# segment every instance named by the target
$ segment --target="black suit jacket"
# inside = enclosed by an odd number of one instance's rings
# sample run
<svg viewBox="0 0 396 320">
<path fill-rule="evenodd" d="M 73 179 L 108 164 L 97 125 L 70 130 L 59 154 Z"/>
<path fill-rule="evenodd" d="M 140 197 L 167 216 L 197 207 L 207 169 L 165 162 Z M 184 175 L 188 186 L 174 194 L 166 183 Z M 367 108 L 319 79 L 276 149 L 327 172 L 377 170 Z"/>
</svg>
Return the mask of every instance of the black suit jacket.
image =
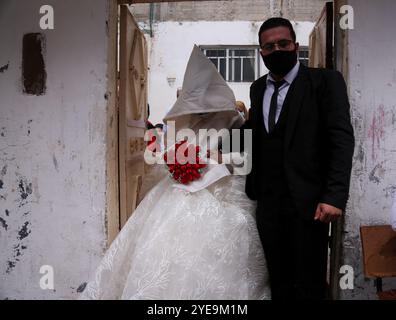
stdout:
<svg viewBox="0 0 396 320">
<path fill-rule="evenodd" d="M 342 76 L 338 71 L 310 68 L 301 65 L 297 76 L 294 81 L 294 90 L 289 90 L 286 99 L 289 103 L 289 110 L 284 141 L 284 171 L 288 187 L 297 208 L 301 215 L 309 219 L 313 217 L 318 203 L 323 202 L 344 210 L 348 199 L 354 142 L 353 129 L 351 125 L 346 85 Z M 249 119 L 242 128 L 252 128 L 253 137 L 252 170 L 246 179 L 246 192 L 249 198 L 257 201 L 266 190 L 262 190 L 264 184 L 261 178 L 257 173 L 257 168 L 260 164 L 259 153 L 254 151 L 264 141 L 260 140 L 258 126 L 264 126 L 261 110 L 266 83 L 266 75 L 255 81 L 251 86 L 250 90 L 251 108 L 249 112 Z"/>
</svg>

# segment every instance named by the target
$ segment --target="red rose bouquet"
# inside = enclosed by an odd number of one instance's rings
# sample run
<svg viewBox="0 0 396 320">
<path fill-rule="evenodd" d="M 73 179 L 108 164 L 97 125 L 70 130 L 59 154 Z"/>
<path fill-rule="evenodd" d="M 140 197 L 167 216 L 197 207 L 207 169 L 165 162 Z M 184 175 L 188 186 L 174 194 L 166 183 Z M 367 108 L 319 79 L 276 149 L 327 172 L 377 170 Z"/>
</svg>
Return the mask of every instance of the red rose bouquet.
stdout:
<svg viewBox="0 0 396 320">
<path fill-rule="evenodd" d="M 201 178 L 202 169 L 206 167 L 206 164 L 200 156 L 200 147 L 192 145 L 187 143 L 187 140 L 183 140 L 183 141 L 176 143 L 175 148 L 168 151 L 164 154 L 164 159 L 170 173 L 173 179 L 183 184 L 187 184 L 193 181 Z"/>
</svg>

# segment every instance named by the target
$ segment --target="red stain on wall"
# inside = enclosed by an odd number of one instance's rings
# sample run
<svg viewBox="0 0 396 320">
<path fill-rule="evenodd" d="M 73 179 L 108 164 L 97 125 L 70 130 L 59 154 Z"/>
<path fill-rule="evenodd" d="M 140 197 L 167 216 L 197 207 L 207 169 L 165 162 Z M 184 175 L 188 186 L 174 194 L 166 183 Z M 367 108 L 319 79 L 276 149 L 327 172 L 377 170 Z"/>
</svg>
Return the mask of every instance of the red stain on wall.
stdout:
<svg viewBox="0 0 396 320">
<path fill-rule="evenodd" d="M 381 105 L 376 109 L 378 110 L 374 111 L 370 126 L 369 125 L 368 136 L 371 140 L 372 156 L 372 160 L 375 160 L 377 157 L 376 151 L 379 149 L 381 140 L 385 139 L 384 138 L 385 130 L 384 131 L 385 123 L 385 112 L 384 107 L 385 106 Z"/>
</svg>

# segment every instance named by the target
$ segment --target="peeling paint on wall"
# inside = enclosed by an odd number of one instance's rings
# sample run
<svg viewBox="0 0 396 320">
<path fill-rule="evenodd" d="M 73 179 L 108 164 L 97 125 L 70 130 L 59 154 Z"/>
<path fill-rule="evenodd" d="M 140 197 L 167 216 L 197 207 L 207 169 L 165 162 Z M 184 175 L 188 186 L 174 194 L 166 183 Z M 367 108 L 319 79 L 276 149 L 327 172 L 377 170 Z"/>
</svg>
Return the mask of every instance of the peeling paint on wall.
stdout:
<svg viewBox="0 0 396 320">
<path fill-rule="evenodd" d="M 8 44 L 0 53 L 0 94 L 1 98 L 0 121 L 0 299 L 74 299 L 78 294 L 77 289 L 82 290 L 82 284 L 102 256 L 106 239 L 104 224 L 106 192 L 106 122 L 107 102 L 104 98 L 107 91 L 107 41 L 104 25 L 108 16 L 108 0 L 85 0 L 79 4 L 79 10 L 63 0 L 52 0 L 53 4 L 62 15 L 58 16 L 59 27 L 53 32 L 43 32 L 47 37 L 40 50 L 35 51 L 42 58 L 40 70 L 32 69 L 29 78 L 28 64 L 35 65 L 28 49 L 21 50 L 24 34 L 38 30 L 37 15 L 31 15 L 43 4 L 38 0 L 2 0 L 8 9 L 1 22 L 13 29 L 0 29 L 0 38 Z M 41 265 L 54 266 L 56 290 L 42 290 L 37 282 Z M 27 84 L 33 95 L 23 93 Z M 37 95 L 45 86 L 45 94 Z M 36 77 L 36 71 L 41 72 L 41 76 Z M 92 17 L 85 19 L 93 11 Z"/>
<path fill-rule="evenodd" d="M 356 158 L 359 162 L 363 163 L 365 156 L 365 154 L 363 146 L 360 144 L 358 147 L 357 153 L 356 154 Z"/>
<path fill-rule="evenodd" d="M 87 283 L 85 282 L 83 283 L 78 287 L 76 291 L 79 293 L 83 292 L 85 290 Z"/>
<path fill-rule="evenodd" d="M 27 244 L 28 238 L 31 233 L 31 224 L 29 218 L 30 210 L 27 208 L 21 212 L 21 207 L 25 206 L 28 202 L 28 198 L 33 192 L 32 185 L 27 178 L 22 178 L 19 174 L 15 173 L 16 179 L 14 182 L 14 186 L 9 186 L 15 198 L 15 202 L 19 205 L 15 208 L 16 214 L 11 217 L 9 209 L 5 209 L 4 213 L 0 213 L 0 226 L 7 232 L 8 242 L 10 246 L 9 256 L 6 261 L 5 272 L 7 274 L 11 274 L 13 270 L 20 261 L 23 255 L 23 251 L 28 248 Z M 3 179 L 7 179 L 8 175 L 8 166 L 6 163 L 0 172 Z M 23 223 L 17 226 L 18 221 L 23 219 Z M 18 192 L 14 191 L 18 190 Z"/>
<path fill-rule="evenodd" d="M 396 185 L 392 185 L 388 187 L 383 189 L 385 193 L 385 197 L 388 198 L 394 199 L 395 198 L 396 190 Z"/>
<path fill-rule="evenodd" d="M 27 136 L 30 136 L 31 132 L 31 128 L 30 124 L 34 121 L 32 120 L 28 120 L 27 124 L 28 122 L 27 131 Z"/>
<path fill-rule="evenodd" d="M 4 73 L 7 69 L 8 70 L 9 65 L 9 61 L 7 64 L 1 67 L 0 68 L 0 73 Z"/>
<path fill-rule="evenodd" d="M 8 226 L 6 222 L 3 218 L 0 217 L 0 226 L 1 226 L 7 231 Z"/>
<path fill-rule="evenodd" d="M 26 221 L 23 226 L 22 226 L 18 232 L 19 237 L 17 238 L 20 240 L 22 240 L 28 236 L 31 232 L 28 228 L 29 223 L 30 222 Z"/>
<path fill-rule="evenodd" d="M 52 158 L 54 166 L 57 172 L 58 171 L 59 172 L 58 166 L 58 162 L 55 156 L 55 154 L 53 154 Z"/>
<path fill-rule="evenodd" d="M 8 275 L 15 266 L 16 262 L 14 261 L 12 261 L 8 260 L 7 263 L 7 267 L 6 272 Z"/>
<path fill-rule="evenodd" d="M 31 182 L 27 182 L 27 179 L 25 178 L 21 178 L 19 181 L 18 188 L 20 195 L 21 203 L 20 201 L 20 206 L 24 205 L 27 202 L 23 201 L 26 200 L 29 195 L 32 194 L 32 184 Z"/>
<path fill-rule="evenodd" d="M 377 51 L 379 46 L 392 36 L 393 29 L 389 27 L 395 24 L 392 12 L 396 11 L 396 2 L 389 0 L 380 0 L 381 4 L 365 1 L 352 0 L 348 3 L 360 13 L 355 16 L 355 29 L 348 34 L 348 52 L 349 88 L 351 104 L 352 122 L 355 130 L 356 146 L 350 190 L 350 199 L 345 219 L 342 263 L 352 266 L 354 270 L 354 290 L 340 290 L 341 299 L 377 299 L 376 291 L 372 281 L 365 278 L 363 270 L 362 250 L 359 231 L 361 225 L 374 225 L 389 224 L 391 207 L 396 195 L 396 115 L 394 93 L 396 75 L 394 65 L 394 58 L 396 54 L 396 45 L 392 44 L 388 46 L 387 50 Z M 395 288 L 396 282 L 389 279 L 383 284 Z M 369 57 L 375 55 L 378 63 L 373 64 Z"/>
<path fill-rule="evenodd" d="M 379 184 L 384 177 L 385 173 L 385 169 L 383 167 L 383 163 L 379 163 L 381 164 L 377 164 L 374 168 L 370 173 L 369 176 L 369 180 L 374 183 Z"/>
</svg>

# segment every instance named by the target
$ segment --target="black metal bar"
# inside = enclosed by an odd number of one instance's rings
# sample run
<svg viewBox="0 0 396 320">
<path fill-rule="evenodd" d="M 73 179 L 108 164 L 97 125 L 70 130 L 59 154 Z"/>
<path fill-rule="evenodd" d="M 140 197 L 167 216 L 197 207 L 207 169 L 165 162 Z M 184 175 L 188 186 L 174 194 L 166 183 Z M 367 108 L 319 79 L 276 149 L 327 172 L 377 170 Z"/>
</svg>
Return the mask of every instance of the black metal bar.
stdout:
<svg viewBox="0 0 396 320">
<path fill-rule="evenodd" d="M 376 278 L 375 280 L 376 290 L 377 288 L 377 293 L 382 292 L 382 278 Z"/>
<path fill-rule="evenodd" d="M 326 2 L 326 68 L 328 69 L 332 69 L 334 68 L 333 59 L 333 19 L 334 21 L 333 14 L 333 2 Z"/>
</svg>

